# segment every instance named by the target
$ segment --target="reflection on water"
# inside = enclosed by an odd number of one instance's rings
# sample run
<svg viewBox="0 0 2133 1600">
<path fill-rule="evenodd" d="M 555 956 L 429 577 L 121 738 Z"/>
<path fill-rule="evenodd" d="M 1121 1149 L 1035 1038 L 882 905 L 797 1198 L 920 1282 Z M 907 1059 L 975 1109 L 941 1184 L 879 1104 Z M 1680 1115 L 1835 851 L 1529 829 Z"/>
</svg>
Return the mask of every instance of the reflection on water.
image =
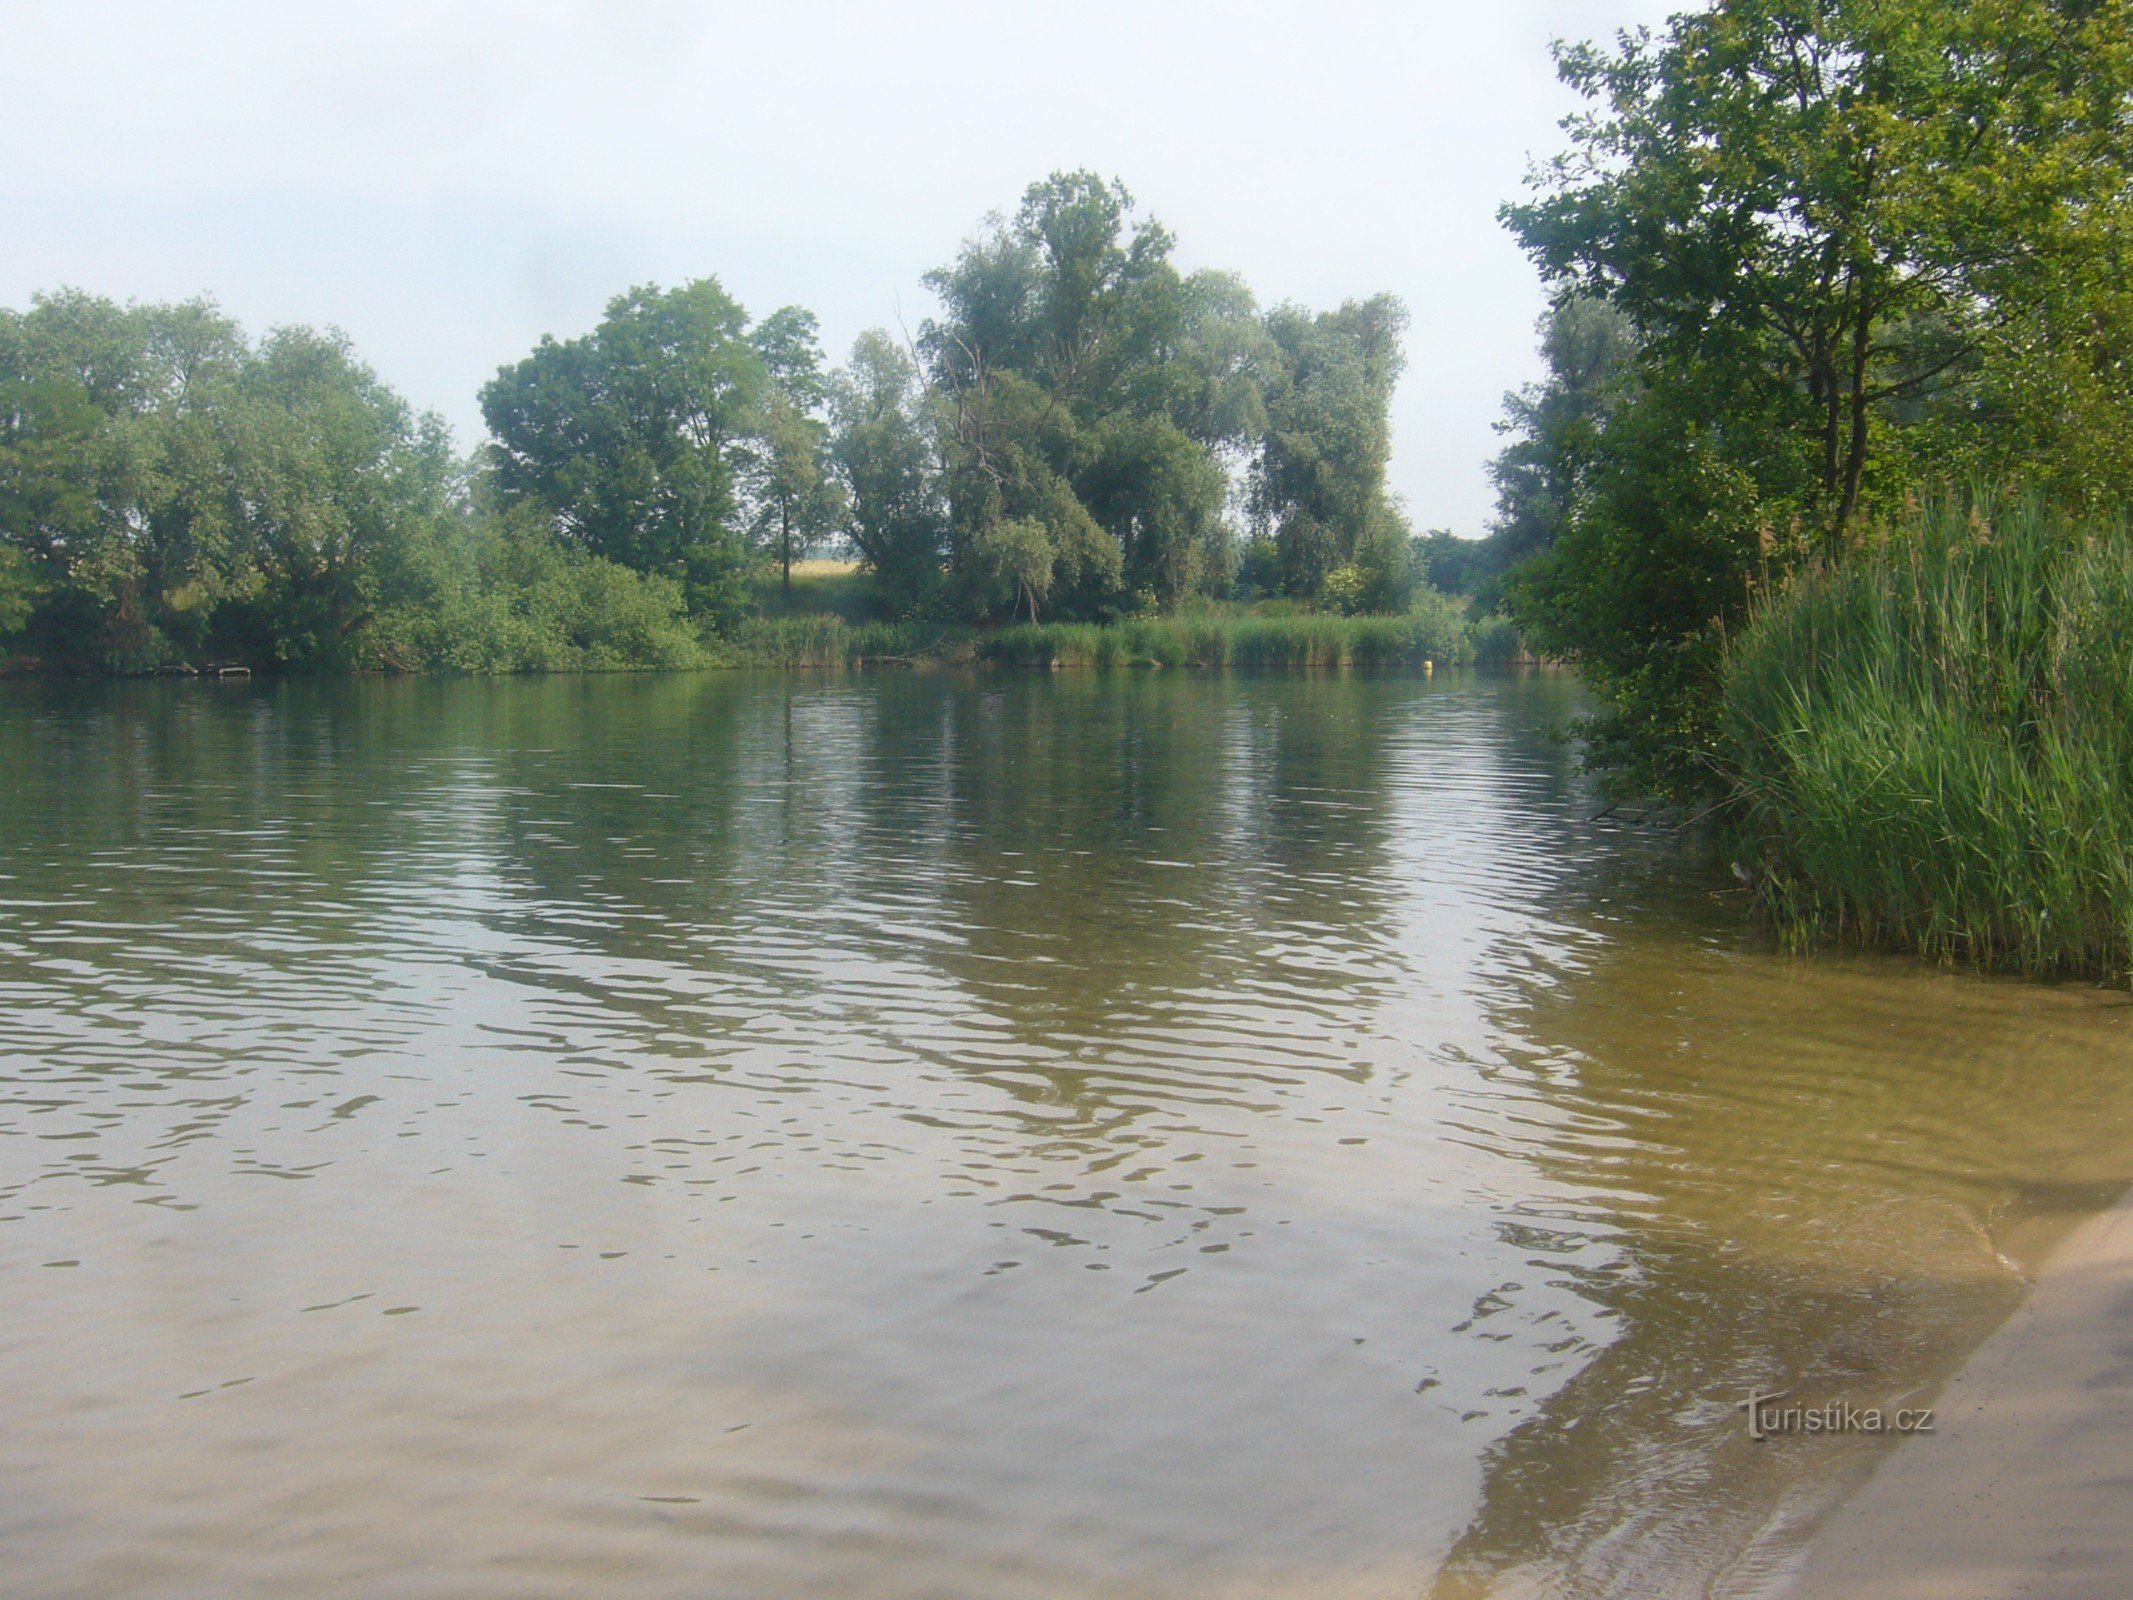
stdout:
<svg viewBox="0 0 2133 1600">
<path fill-rule="evenodd" d="M 7 688 L 0 716 L 0 1561 L 34 1595 L 537 1594 L 806 1596 L 1656 1595 L 1764 1593 L 1815 1515 L 1873 1462 L 1869 1441 L 1746 1441 L 1732 1403 L 1752 1385 L 1862 1402 L 1926 1391 L 2012 1302 L 2038 1230 L 2098 1204 L 2129 1177 L 2127 1012 L 2112 996 L 1977 982 L 1885 961 L 1782 958 L 1742 929 L 1739 902 L 1671 838 L 1607 831 L 1547 731 L 1576 708 L 1562 679 L 1228 678 L 1166 674 Z"/>
</svg>

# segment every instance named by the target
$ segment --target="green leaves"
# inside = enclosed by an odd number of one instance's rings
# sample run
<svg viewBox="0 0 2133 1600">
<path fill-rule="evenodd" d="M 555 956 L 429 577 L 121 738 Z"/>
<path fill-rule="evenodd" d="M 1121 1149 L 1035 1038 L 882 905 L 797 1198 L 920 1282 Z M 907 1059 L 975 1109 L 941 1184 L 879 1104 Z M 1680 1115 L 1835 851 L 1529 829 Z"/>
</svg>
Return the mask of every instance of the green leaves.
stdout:
<svg viewBox="0 0 2133 1600">
<path fill-rule="evenodd" d="M 665 574 L 688 584 L 695 609 L 722 614 L 736 611 L 747 552 L 736 519 L 739 477 L 772 383 L 764 353 L 746 335 L 746 315 L 712 278 L 666 290 L 647 284 L 615 298 L 595 332 L 567 343 L 545 338 L 531 356 L 501 371 L 482 391 L 482 410 L 497 442 L 490 461 L 506 502 L 532 501 L 553 512 L 560 530 L 593 553 L 642 572 Z M 777 360 L 791 361 L 794 329 L 789 321 L 775 329 L 769 346 Z"/>
<path fill-rule="evenodd" d="M 1408 325 L 1408 313 L 1395 296 L 1382 295 L 1317 315 L 1294 305 L 1277 306 L 1265 321 L 1279 358 L 1266 394 L 1267 428 L 1252 475 L 1252 508 L 1273 533 L 1280 559 L 1282 587 L 1291 595 L 1317 596 L 1333 568 L 1356 562 L 1373 527 L 1396 515 L 1384 492 L 1384 477 L 1390 454 L 1389 402 L 1405 361 L 1401 344 Z"/>
<path fill-rule="evenodd" d="M 399 551 L 451 502 L 456 475 L 440 423 L 416 417 L 334 336 L 283 328 L 254 346 L 208 303 L 129 307 L 73 293 L 38 298 L 27 313 L 0 315 L 0 540 L 10 549 L 17 646 L 55 667 L 134 670 L 211 657 L 341 668 L 365 660 L 363 636 Z"/>
<path fill-rule="evenodd" d="M 1811 557 L 1833 563 L 1935 478 L 1981 472 L 2031 478 L 2077 506 L 2121 490 L 2133 453 L 2133 392 L 2123 265 L 2133 187 L 2133 4 L 2119 0 L 1722 0 L 1612 51 L 1565 49 L 1561 72 L 1596 108 L 1568 124 L 1574 148 L 1536 178 L 1537 197 L 1502 214 L 1569 305 L 1594 297 L 1625 316 L 1634 329 L 1633 393 L 1551 469 L 1545 455 L 1553 419 L 1514 414 L 1533 459 L 1508 459 L 1527 507 L 1549 492 L 1560 539 L 1511 589 L 1529 631 L 1584 664 L 1640 733 L 1611 747 L 1645 775 L 1686 782 L 1706 747 L 1718 640 L 1750 605 L 1750 572 Z"/>
</svg>

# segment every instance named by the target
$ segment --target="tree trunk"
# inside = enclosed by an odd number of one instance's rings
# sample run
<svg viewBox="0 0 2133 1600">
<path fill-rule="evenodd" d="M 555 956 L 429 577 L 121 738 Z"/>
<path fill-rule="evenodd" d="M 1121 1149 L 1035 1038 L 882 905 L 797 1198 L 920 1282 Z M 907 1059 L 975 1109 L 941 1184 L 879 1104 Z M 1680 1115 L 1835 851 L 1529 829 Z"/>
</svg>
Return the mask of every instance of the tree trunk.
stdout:
<svg viewBox="0 0 2133 1600">
<path fill-rule="evenodd" d="M 1861 304 L 1853 331 L 1851 384 L 1849 394 L 1850 430 L 1843 488 L 1833 525 L 1833 547 L 1841 553 L 1850 520 L 1856 509 L 1862 482 L 1867 447 L 1869 399 L 1867 384 L 1867 370 L 1871 349 L 1871 312 Z"/>
</svg>

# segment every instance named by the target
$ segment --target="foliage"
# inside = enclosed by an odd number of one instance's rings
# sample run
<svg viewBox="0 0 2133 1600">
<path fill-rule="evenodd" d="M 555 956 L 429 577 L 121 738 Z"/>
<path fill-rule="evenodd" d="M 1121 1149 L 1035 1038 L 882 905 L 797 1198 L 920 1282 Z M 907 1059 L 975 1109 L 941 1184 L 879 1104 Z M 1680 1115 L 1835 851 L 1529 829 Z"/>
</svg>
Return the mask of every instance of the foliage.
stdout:
<svg viewBox="0 0 2133 1600">
<path fill-rule="evenodd" d="M 1422 573 L 1404 522 L 1382 485 L 1405 312 L 1386 295 L 1321 315 L 1288 305 L 1264 316 L 1234 275 L 1176 268 L 1171 237 L 1116 183 L 1073 171 L 1031 185 L 1012 218 L 992 217 L 928 283 L 941 305 L 912 344 L 864 333 L 841 369 L 825 372 L 812 314 L 788 305 L 755 324 L 714 278 L 621 293 L 587 334 L 542 340 L 480 391 L 491 441 L 461 460 L 438 419 L 414 414 L 335 334 L 279 328 L 255 343 L 207 303 L 129 307 L 66 292 L 0 318 L 0 649 L 17 668 L 128 672 L 232 663 L 297 670 L 514 670 L 668 664 L 724 654 L 753 611 L 796 616 L 824 598 L 794 570 L 825 545 L 849 548 L 867 577 L 840 584 L 841 613 L 919 623 L 1147 619 L 1240 593 L 1314 604 L 1337 568 L 1331 603 L 1353 614 L 1405 614 Z"/>
<path fill-rule="evenodd" d="M 1177 271 L 1168 230 L 1138 216 L 1124 187 L 1078 171 L 1033 184 L 1012 219 L 996 217 L 928 282 L 943 310 L 920 328 L 947 601 L 979 620 L 1049 608 L 1062 617 L 1098 619 L 1174 610 L 1195 594 L 1221 594 L 1237 583 L 1314 598 L 1332 567 L 1358 562 L 1380 574 L 1372 591 L 1395 610 L 1405 595 L 1404 528 L 1383 490 L 1389 394 L 1400 369 L 1405 312 L 1387 295 L 1321 316 L 1285 306 L 1261 318 L 1243 284 L 1226 273 Z M 1285 557 L 1241 577 L 1234 506 L 1241 502 Z M 1007 573 L 1039 574 L 1050 552 L 1050 585 L 1033 586 Z"/>
<path fill-rule="evenodd" d="M 2039 973 L 2124 973 L 2133 936 L 2133 536 L 2122 521 L 2082 526 L 2048 514 L 2034 498 L 1971 509 L 1949 500 L 1925 510 L 1894 536 L 1838 567 L 1809 567 L 1777 589 L 1725 656 L 1723 758 L 1738 797 L 1736 848 L 1759 871 L 1765 904 L 1794 938 L 1832 934 L 1910 946 L 1932 956 Z"/>
<path fill-rule="evenodd" d="M 744 476 L 753 500 L 752 531 L 758 547 L 772 554 L 779 565 L 783 592 L 790 600 L 793 566 L 812 546 L 838 532 L 845 521 L 845 495 L 831 468 L 829 430 L 821 414 L 829 394 L 822 370 L 815 316 L 801 308 L 788 305 L 764 320 L 749 336 L 763 362 L 767 381 Z"/>
<path fill-rule="evenodd" d="M 1505 414 L 1497 429 L 1509 439 L 1490 467 L 1498 503 L 1489 535 L 1476 550 L 1462 592 L 1473 594 L 1485 608 L 1497 603 L 1505 571 L 1554 545 L 1577 507 L 1607 422 L 1634 383 L 1637 342 L 1634 326 L 1618 307 L 1604 299 L 1571 293 L 1558 299 L 1540 321 L 1540 350 L 1546 365 L 1546 379 L 1505 396 Z"/>
<path fill-rule="evenodd" d="M 1539 177 L 1540 195 L 1504 216 L 1564 299 L 1603 301 L 1628 322 L 1633 354 L 1581 429 L 1514 408 L 1513 425 L 1540 460 L 1508 458 L 1507 508 L 1536 509 L 1553 542 L 1506 585 L 1513 612 L 1544 648 L 1574 656 L 1613 703 L 1595 731 L 1595 755 L 1628 782 L 1678 793 L 1708 789 L 1721 641 L 1750 606 L 1749 573 L 1843 559 L 1862 526 L 1888 516 L 1934 475 L 1984 466 L 2036 477 L 2074 504 L 2097 502 L 2133 452 L 2123 259 L 2133 144 L 2133 6 L 2121 0 L 1723 0 L 1609 51 L 1580 46 L 1560 52 L 1562 75 L 1596 107 L 1569 124 L 1574 147 Z M 1561 374 L 1536 403 L 1572 403 L 1578 390 Z"/>
<path fill-rule="evenodd" d="M 1083 172 L 1057 175 L 1031 187 L 1012 221 L 996 218 L 927 282 L 944 309 L 920 331 L 919 344 L 932 388 L 952 588 L 972 615 L 996 615 L 1042 602 L 1027 583 L 1002 579 L 1008 567 L 1029 576 L 1050 562 L 1060 603 L 1075 615 L 1115 614 L 1143 586 L 1173 603 L 1188 591 L 1206 560 L 1203 548 L 1221 513 L 1225 481 L 1209 459 L 1231 417 L 1213 393 L 1224 371 L 1174 372 L 1202 348 L 1227 349 L 1201 325 L 1240 309 L 1209 285 L 1193 286 L 1170 265 L 1171 236 L 1156 223 L 1138 220 L 1124 187 Z"/>
<path fill-rule="evenodd" d="M 1592 758 L 1617 790 L 1686 798 L 1703 796 L 1718 780 L 1712 761 L 1717 672 L 1729 621 L 1742 614 L 1761 555 L 1758 485 L 1731 455 L 1722 429 L 1696 413 L 1692 397 L 1663 389 L 1615 418 L 1595 456 L 1589 497 L 1552 547 L 1511 572 L 1504 587 L 1511 614 L 1534 647 L 1546 655 L 1574 658 L 1584 679 L 1604 697 L 1611 710 L 1587 726 Z"/>
<path fill-rule="evenodd" d="M 563 343 L 545 336 L 531 355 L 501 371 L 481 392 L 482 411 L 496 442 L 490 454 L 498 490 L 508 504 L 539 506 L 552 515 L 559 532 L 596 556 L 685 583 L 693 610 L 724 620 L 739 615 L 748 548 L 736 521 L 740 476 L 748 464 L 747 443 L 772 387 L 763 355 L 746 335 L 746 315 L 712 278 L 672 289 L 644 285 L 612 300 L 595 332 Z"/>
<path fill-rule="evenodd" d="M 1467 633 L 1476 665 L 1501 666 L 1530 661 L 1531 654 L 1516 624 L 1502 614 L 1490 613 L 1472 619 Z"/>
<path fill-rule="evenodd" d="M 1276 308 L 1267 322 L 1279 359 L 1267 399 L 1268 431 L 1253 477 L 1254 511 L 1272 531 L 1285 593 L 1318 594 L 1330 572 L 1343 565 L 1378 566 L 1405 543 L 1406 531 L 1383 488 L 1390 452 L 1389 399 L 1404 364 L 1401 342 L 1409 321 L 1404 307 L 1390 295 L 1314 315 L 1293 305 Z"/>
<path fill-rule="evenodd" d="M 542 517 L 521 512 L 473 521 L 426 547 L 402 600 L 381 616 L 369 642 L 374 663 L 391 669 L 486 674 L 689 667 L 708 659 L 687 611 L 682 585 L 671 577 L 634 572 L 557 535 Z"/>
<path fill-rule="evenodd" d="M 363 637 L 405 566 L 411 549 L 453 512 L 459 477 L 441 422 L 415 415 L 356 360 L 340 336 L 282 328 L 254 346 L 207 302 L 127 308 L 69 291 L 35 299 L 27 313 L 0 312 L 0 540 L 9 549 L 6 611 L 21 652 L 58 670 L 135 670 L 213 658 L 331 670 L 363 664 Z"/>
<path fill-rule="evenodd" d="M 861 334 L 845 367 L 832 375 L 829 387 L 832 459 L 844 489 L 847 538 L 879 583 L 892 614 L 930 610 L 939 590 L 947 533 L 947 514 L 934 464 L 932 441 L 916 362 L 879 329 Z"/>
<path fill-rule="evenodd" d="M 1426 662 L 1449 666 L 1473 659 L 1462 612 L 1444 597 L 1424 593 L 1414 611 L 1403 616 L 1261 615 L 1190 614 L 1101 625 L 1061 623 L 1025 624 L 981 635 L 977 642 L 978 659 L 998 665 L 1047 666 L 1339 667 L 1360 665 L 1413 666 Z"/>
</svg>

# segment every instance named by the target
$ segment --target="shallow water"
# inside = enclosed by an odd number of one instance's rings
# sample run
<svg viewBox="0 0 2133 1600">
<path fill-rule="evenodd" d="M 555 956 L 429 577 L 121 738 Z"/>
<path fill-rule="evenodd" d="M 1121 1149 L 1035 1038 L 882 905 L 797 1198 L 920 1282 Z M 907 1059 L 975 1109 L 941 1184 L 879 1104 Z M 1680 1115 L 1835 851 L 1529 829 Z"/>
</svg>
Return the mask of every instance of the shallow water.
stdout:
<svg viewBox="0 0 2133 1600">
<path fill-rule="evenodd" d="M 1878 958 L 1791 959 L 1759 942 L 1729 881 L 1672 836 L 1606 821 L 1548 731 L 1577 708 L 1563 678 L 1219 677 L 1161 673 L 0 688 L 0 1565 L 22 1595 L 764 1596 L 1759 1595 L 1779 1580 L 1816 1515 L 1873 1465 L 1872 1438 L 1748 1440 L 1735 1404 L 1752 1385 L 1813 1401 L 1922 1399 L 2013 1302 L 2038 1241 L 2133 1178 L 2133 1057 L 2122 996 L 1981 981 Z"/>
</svg>

